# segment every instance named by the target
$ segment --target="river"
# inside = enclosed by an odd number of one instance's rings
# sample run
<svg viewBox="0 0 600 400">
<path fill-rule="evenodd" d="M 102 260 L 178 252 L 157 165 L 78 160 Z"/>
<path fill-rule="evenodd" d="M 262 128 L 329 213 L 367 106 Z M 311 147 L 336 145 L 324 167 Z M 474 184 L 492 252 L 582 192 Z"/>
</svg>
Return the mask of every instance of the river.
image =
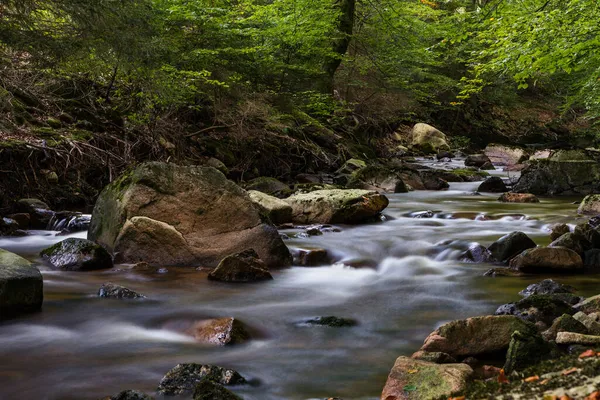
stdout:
<svg viewBox="0 0 600 400">
<path fill-rule="evenodd" d="M 339 226 L 342 232 L 328 232 L 321 236 L 292 238 L 286 242 L 290 248 L 327 248 L 339 262 L 321 267 L 295 267 L 272 272 L 275 280 L 256 284 L 226 284 L 206 280 L 207 272 L 173 267 L 161 272 L 136 273 L 127 266 L 116 266 L 113 270 L 82 273 L 56 271 L 42 265 L 45 295 L 43 312 L 0 323 L 0 399 L 61 399 L 94 400 L 129 388 L 152 393 L 163 375 L 179 362 L 194 362 L 234 368 L 256 384 L 232 388 L 245 399 L 264 400 L 287 399 L 320 399 L 337 396 L 347 400 L 377 399 L 396 357 L 413 353 L 433 329 L 449 320 L 492 313 L 500 304 L 518 299 L 517 291 L 542 278 L 493 278 L 481 276 L 491 265 L 458 263 L 458 256 L 472 241 L 487 245 L 504 234 L 517 230 L 527 233 L 539 244 L 549 243 L 548 225 L 557 222 L 577 223 L 575 198 L 543 199 L 539 204 L 501 204 L 495 194 L 473 195 L 479 183 L 453 183 L 447 191 L 419 191 L 391 195 L 386 222 L 357 226 Z M 254 339 L 247 344 L 228 347 L 211 347 L 200 345 L 177 329 L 186 321 L 229 316 L 237 317 L 251 328 Z M 25 238 L 0 238 L 0 247 L 39 262 L 38 251 L 66 237 L 51 232 L 37 232 Z M 122 284 L 147 296 L 146 301 L 103 300 L 95 296 L 102 282 Z M 339 328 L 308 326 L 298 323 L 311 317 L 328 315 L 354 318 L 360 323 L 357 327 Z M 575 285 L 581 295 L 597 294 L 597 279 L 593 274 L 557 278 L 560 282 Z M 432 210 L 433 218 L 415 218 L 415 213 Z M 353 269 L 342 263 L 374 266 Z M 292 237 L 296 230 L 282 231 Z M 83 232 L 71 236 L 86 237 Z"/>
</svg>

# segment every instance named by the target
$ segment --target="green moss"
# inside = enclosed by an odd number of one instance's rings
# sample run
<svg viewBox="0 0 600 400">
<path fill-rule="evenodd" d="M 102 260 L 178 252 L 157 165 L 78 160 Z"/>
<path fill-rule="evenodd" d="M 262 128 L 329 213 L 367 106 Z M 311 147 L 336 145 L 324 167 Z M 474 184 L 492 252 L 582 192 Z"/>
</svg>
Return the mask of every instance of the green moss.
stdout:
<svg viewBox="0 0 600 400">
<path fill-rule="evenodd" d="M 459 168 L 460 169 L 455 169 L 451 171 L 453 173 L 459 176 L 464 177 L 474 177 L 472 176 L 486 177 L 490 176 L 489 172 L 476 170 L 469 169 L 465 169 Z"/>
</svg>

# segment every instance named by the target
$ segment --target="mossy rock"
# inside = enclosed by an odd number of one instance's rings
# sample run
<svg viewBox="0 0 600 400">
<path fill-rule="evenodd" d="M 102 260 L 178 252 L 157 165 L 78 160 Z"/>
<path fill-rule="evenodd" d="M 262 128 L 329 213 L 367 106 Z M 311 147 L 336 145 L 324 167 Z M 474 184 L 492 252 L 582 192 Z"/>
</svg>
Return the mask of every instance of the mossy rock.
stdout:
<svg viewBox="0 0 600 400">
<path fill-rule="evenodd" d="M 523 333 L 519 331 L 515 331 L 512 336 L 506 356 L 506 361 L 503 368 L 507 374 L 517 370 L 521 370 L 529 366 L 536 364 L 545 359 L 549 358 L 552 354 L 557 352 L 555 347 L 544 340 L 539 334 Z"/>
<path fill-rule="evenodd" d="M 89 240 L 74 238 L 69 238 L 43 250 L 40 255 L 54 267 L 59 269 L 71 271 L 87 271 L 112 268 L 113 264 L 112 258 L 108 252 L 101 246 Z"/>
<path fill-rule="evenodd" d="M 185 364 L 178 364 L 165 375 L 161 380 L 157 390 L 159 394 L 167 396 L 180 395 L 188 395 L 194 391 L 195 386 L 205 378 L 223 385 L 233 385 L 246 383 L 246 379 L 240 375 L 237 371 L 217 366 L 191 363 Z"/>
<path fill-rule="evenodd" d="M 242 400 L 242 398 L 238 396 L 226 388 L 222 385 L 207 378 L 205 378 L 199 382 L 194 389 L 193 400 Z"/>
<path fill-rule="evenodd" d="M 43 280 L 40 271 L 25 259 L 13 253 L 0 249 L 0 320 L 27 313 L 38 311 L 41 309 L 43 300 Z"/>
</svg>

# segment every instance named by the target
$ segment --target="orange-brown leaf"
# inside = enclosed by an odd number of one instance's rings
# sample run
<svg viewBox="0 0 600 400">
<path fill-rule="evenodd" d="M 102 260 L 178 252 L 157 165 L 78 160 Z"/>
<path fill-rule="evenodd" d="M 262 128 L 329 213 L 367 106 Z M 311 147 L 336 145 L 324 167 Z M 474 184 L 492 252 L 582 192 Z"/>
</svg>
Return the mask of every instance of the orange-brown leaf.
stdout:
<svg viewBox="0 0 600 400">
<path fill-rule="evenodd" d="M 596 352 L 595 352 L 591 349 L 589 349 L 580 354 L 579 357 L 580 359 L 592 357 L 596 356 Z"/>
<path fill-rule="evenodd" d="M 595 391 L 586 397 L 585 400 L 600 400 L 600 391 Z"/>
<path fill-rule="evenodd" d="M 502 384 L 503 383 L 508 383 L 509 381 L 506 376 L 505 373 L 504 369 L 501 369 L 497 379 L 498 379 L 498 382 Z"/>
<path fill-rule="evenodd" d="M 549 381 L 549 379 L 545 379 L 543 380 L 538 384 L 543 385 L 544 385 L 548 383 Z"/>
<path fill-rule="evenodd" d="M 574 400 L 574 399 L 567 395 L 562 395 L 564 396 L 561 396 L 559 400 Z"/>
<path fill-rule="evenodd" d="M 537 375 L 533 375 L 535 376 L 531 376 L 524 379 L 524 382 L 530 383 L 531 382 L 535 382 L 539 380 L 541 378 Z"/>
<path fill-rule="evenodd" d="M 465 400 L 466 398 L 465 396 L 461 396 L 459 397 L 454 397 L 447 399 L 450 400 Z"/>
<path fill-rule="evenodd" d="M 569 375 L 578 371 L 579 371 L 579 369 L 575 367 L 562 371 L 562 375 Z"/>
</svg>

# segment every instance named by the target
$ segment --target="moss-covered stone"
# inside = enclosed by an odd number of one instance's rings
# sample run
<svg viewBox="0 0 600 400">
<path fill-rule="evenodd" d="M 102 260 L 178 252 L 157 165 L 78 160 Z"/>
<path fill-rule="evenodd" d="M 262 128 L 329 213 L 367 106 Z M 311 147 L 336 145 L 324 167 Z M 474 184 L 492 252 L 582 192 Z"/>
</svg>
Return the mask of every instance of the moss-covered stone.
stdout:
<svg viewBox="0 0 600 400">
<path fill-rule="evenodd" d="M 503 368 L 507 374 L 517 370 L 521 370 L 528 366 L 533 365 L 549 357 L 555 351 L 554 347 L 537 334 L 523 333 L 519 331 L 515 331 L 512 336 L 507 353 L 505 363 Z"/>
<path fill-rule="evenodd" d="M 74 238 L 69 238 L 43 250 L 40 255 L 54 267 L 59 269 L 73 271 L 88 271 L 102 269 L 113 268 L 113 263 L 112 258 L 106 250 L 97 244 L 89 240 Z"/>
<path fill-rule="evenodd" d="M 207 378 L 203 378 L 194 388 L 193 400 L 242 400 L 242 398 L 238 396 L 218 383 L 211 380 Z"/>
<path fill-rule="evenodd" d="M 13 253 L 0 249 L 0 320 L 26 313 L 38 311 L 41 309 L 43 300 L 43 280 L 40 271 L 25 259 Z"/>
<path fill-rule="evenodd" d="M 162 379 L 157 390 L 159 394 L 168 396 L 177 395 L 187 395 L 192 393 L 197 383 L 205 378 L 223 385 L 233 385 L 246 383 L 246 379 L 241 376 L 237 371 L 223 368 L 218 366 L 198 364 L 194 363 L 179 364 L 169 371 Z"/>
</svg>

